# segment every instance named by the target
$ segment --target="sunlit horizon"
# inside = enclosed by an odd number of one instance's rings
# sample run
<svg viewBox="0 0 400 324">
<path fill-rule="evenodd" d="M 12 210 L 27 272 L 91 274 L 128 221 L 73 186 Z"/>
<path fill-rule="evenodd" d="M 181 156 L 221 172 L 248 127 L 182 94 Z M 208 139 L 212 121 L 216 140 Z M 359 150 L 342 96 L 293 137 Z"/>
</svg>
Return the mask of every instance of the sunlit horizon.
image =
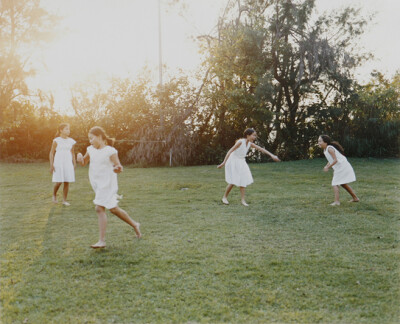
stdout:
<svg viewBox="0 0 400 324">
<path fill-rule="evenodd" d="M 42 50 L 35 52 L 32 61 L 37 74 L 26 81 L 33 92 L 38 89 L 48 93 L 52 93 L 55 99 L 55 109 L 62 114 L 73 114 L 70 105 L 70 89 L 77 84 L 87 84 L 93 81 L 104 85 L 112 77 L 136 79 L 146 66 L 150 72 L 150 78 L 156 82 L 158 78 L 158 40 L 158 0 L 120 0 L 116 1 L 102 0 L 71 0 L 67 1 L 55 0 L 41 0 L 41 6 L 50 12 L 62 17 L 60 28 L 66 31 Z M 172 76 L 179 69 L 192 72 L 199 68 L 201 60 L 197 45 L 193 38 L 201 34 L 208 34 L 216 24 L 218 18 L 226 4 L 227 0 L 186 0 L 186 9 L 181 12 L 180 5 L 169 5 L 162 1 L 162 50 L 163 62 Z M 340 8 L 347 5 L 362 6 L 364 16 L 377 10 L 376 23 L 368 28 L 365 35 L 360 39 L 360 47 L 375 54 L 376 60 L 369 62 L 357 71 L 358 80 L 367 81 L 371 72 L 376 69 L 390 78 L 399 67 L 396 56 L 400 48 L 400 44 L 391 39 L 400 24 L 395 16 L 400 9 L 400 4 L 394 0 L 385 0 L 377 3 L 371 0 L 343 0 L 334 2 L 326 0 L 316 0 L 317 12 Z"/>
</svg>

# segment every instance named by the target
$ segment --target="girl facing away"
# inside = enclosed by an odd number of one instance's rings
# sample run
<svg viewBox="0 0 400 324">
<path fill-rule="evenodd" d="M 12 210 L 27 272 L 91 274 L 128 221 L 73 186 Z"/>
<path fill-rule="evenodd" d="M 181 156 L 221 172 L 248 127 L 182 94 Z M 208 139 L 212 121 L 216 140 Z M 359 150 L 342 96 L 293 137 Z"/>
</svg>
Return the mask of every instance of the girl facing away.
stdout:
<svg viewBox="0 0 400 324">
<path fill-rule="evenodd" d="M 227 198 L 234 185 L 240 188 L 241 198 L 241 205 L 248 206 L 245 200 L 245 188 L 253 182 L 252 174 L 246 162 L 245 158 L 250 147 L 254 148 L 265 154 L 269 155 L 275 162 L 279 162 L 281 160 L 276 156 L 265 149 L 253 143 L 257 137 L 256 130 L 249 128 L 244 131 L 243 138 L 237 140 L 235 144 L 227 153 L 224 160 L 217 168 L 221 168 L 225 165 L 225 179 L 228 184 L 221 202 L 227 205 L 229 204 Z"/>
<path fill-rule="evenodd" d="M 119 160 L 117 150 L 113 147 L 114 139 L 108 137 L 103 128 L 96 126 L 91 128 L 88 135 L 90 144 L 85 155 L 78 153 L 77 160 L 83 167 L 90 162 L 89 171 L 89 176 L 90 182 L 95 193 L 95 199 L 93 200 L 98 218 L 99 230 L 99 241 L 91 246 L 93 248 L 104 248 L 106 244 L 105 238 L 107 222 L 107 218 L 105 209 L 109 209 L 110 212 L 118 217 L 133 228 L 138 238 L 141 238 L 140 224 L 131 219 L 127 212 L 118 207 L 118 191 L 117 174 L 122 172 L 123 168 Z"/>
<path fill-rule="evenodd" d="M 67 200 L 70 182 L 75 182 L 75 171 L 76 163 L 74 151 L 74 146 L 76 141 L 69 137 L 70 133 L 70 124 L 64 123 L 59 125 L 56 137 L 53 141 L 49 156 L 50 162 L 50 172 L 52 175 L 52 181 L 54 184 L 52 201 L 54 203 L 58 203 L 57 198 L 57 192 L 61 185 L 64 184 L 63 189 L 63 205 L 68 206 L 70 205 Z"/>
<path fill-rule="evenodd" d="M 324 150 L 324 154 L 328 162 L 323 170 L 327 173 L 331 167 L 333 170 L 333 175 L 332 184 L 334 192 L 335 199 L 333 203 L 331 203 L 332 206 L 336 206 L 340 205 L 339 194 L 339 186 L 341 186 L 352 196 L 352 200 L 349 202 L 359 202 L 359 198 L 358 198 L 353 190 L 348 184 L 349 183 L 356 181 L 356 177 L 353 168 L 344 155 L 344 151 L 342 147 L 338 142 L 332 141 L 330 137 L 326 135 L 320 135 L 318 139 L 318 146 Z"/>
</svg>

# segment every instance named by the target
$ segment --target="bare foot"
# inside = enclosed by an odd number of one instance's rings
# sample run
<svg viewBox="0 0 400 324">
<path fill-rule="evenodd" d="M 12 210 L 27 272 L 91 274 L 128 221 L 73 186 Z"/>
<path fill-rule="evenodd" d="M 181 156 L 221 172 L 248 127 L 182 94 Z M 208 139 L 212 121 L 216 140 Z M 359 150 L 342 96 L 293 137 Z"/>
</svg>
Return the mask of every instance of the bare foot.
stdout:
<svg viewBox="0 0 400 324">
<path fill-rule="evenodd" d="M 229 202 L 226 197 L 223 197 L 222 200 L 223 204 L 228 205 L 229 205 Z"/>
<path fill-rule="evenodd" d="M 53 196 L 52 198 L 52 202 L 56 204 L 57 203 L 58 203 L 56 196 Z"/>
<path fill-rule="evenodd" d="M 340 202 L 336 201 L 330 204 L 332 206 L 339 206 L 340 204 Z"/>
<path fill-rule="evenodd" d="M 70 206 L 70 203 L 69 203 L 65 201 L 62 203 L 64 206 Z"/>
<path fill-rule="evenodd" d="M 348 202 L 358 202 L 361 200 L 358 198 L 354 199 L 353 199 Z"/>
<path fill-rule="evenodd" d="M 140 223 L 136 222 L 135 223 L 134 228 L 137 238 L 140 239 L 142 235 L 140 231 Z"/>
<path fill-rule="evenodd" d="M 106 243 L 103 241 L 99 241 L 95 244 L 90 246 L 92 247 L 91 248 L 95 249 L 104 248 L 106 247 Z"/>
<path fill-rule="evenodd" d="M 249 206 L 243 199 L 241 202 L 242 205 L 248 207 Z"/>
</svg>

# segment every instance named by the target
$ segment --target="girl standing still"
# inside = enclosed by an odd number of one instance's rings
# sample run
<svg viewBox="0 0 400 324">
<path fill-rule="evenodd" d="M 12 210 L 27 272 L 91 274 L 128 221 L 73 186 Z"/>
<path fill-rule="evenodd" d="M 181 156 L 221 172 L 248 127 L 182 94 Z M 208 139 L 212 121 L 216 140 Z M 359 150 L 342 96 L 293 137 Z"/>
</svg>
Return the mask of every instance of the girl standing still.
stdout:
<svg viewBox="0 0 400 324">
<path fill-rule="evenodd" d="M 67 200 L 70 182 L 75 182 L 75 171 L 76 163 L 74 151 L 75 140 L 69 137 L 70 133 L 70 124 L 64 123 L 59 125 L 58 129 L 57 136 L 53 141 L 49 156 L 50 162 L 50 172 L 52 175 L 52 182 L 55 183 L 53 190 L 53 195 L 52 199 L 53 203 L 58 203 L 57 198 L 57 192 L 61 185 L 64 184 L 63 189 L 63 206 L 69 206 L 70 204 Z"/>
</svg>

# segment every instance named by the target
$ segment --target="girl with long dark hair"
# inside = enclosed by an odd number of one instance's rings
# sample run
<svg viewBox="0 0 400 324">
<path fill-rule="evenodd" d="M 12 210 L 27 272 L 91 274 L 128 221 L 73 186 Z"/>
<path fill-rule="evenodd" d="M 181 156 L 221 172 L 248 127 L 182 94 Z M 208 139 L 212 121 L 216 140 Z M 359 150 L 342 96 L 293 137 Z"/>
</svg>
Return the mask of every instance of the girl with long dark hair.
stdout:
<svg viewBox="0 0 400 324">
<path fill-rule="evenodd" d="M 243 138 L 237 140 L 234 146 L 228 151 L 224 160 L 218 167 L 219 168 L 225 167 L 225 179 L 228 184 L 222 200 L 223 204 L 229 205 L 227 198 L 233 186 L 238 186 L 240 189 L 242 206 L 248 206 L 245 200 L 245 188 L 253 182 L 252 174 L 246 162 L 245 158 L 250 147 L 254 148 L 265 154 L 269 155 L 275 162 L 280 162 L 279 158 L 265 149 L 253 143 L 257 137 L 255 129 L 249 128 L 244 131 Z"/>
<path fill-rule="evenodd" d="M 356 177 L 353 168 L 344 155 L 344 151 L 342 146 L 338 142 L 332 141 L 330 137 L 326 135 L 320 135 L 318 139 L 318 145 L 324 150 L 324 154 L 328 162 L 323 170 L 327 173 L 332 167 L 333 171 L 333 175 L 332 184 L 334 192 L 335 198 L 334 202 L 330 205 L 335 206 L 340 205 L 339 194 L 339 186 L 341 186 L 352 196 L 352 200 L 349 202 L 359 202 L 359 198 L 358 198 L 353 190 L 348 184 L 352 182 L 356 181 Z"/>
</svg>

